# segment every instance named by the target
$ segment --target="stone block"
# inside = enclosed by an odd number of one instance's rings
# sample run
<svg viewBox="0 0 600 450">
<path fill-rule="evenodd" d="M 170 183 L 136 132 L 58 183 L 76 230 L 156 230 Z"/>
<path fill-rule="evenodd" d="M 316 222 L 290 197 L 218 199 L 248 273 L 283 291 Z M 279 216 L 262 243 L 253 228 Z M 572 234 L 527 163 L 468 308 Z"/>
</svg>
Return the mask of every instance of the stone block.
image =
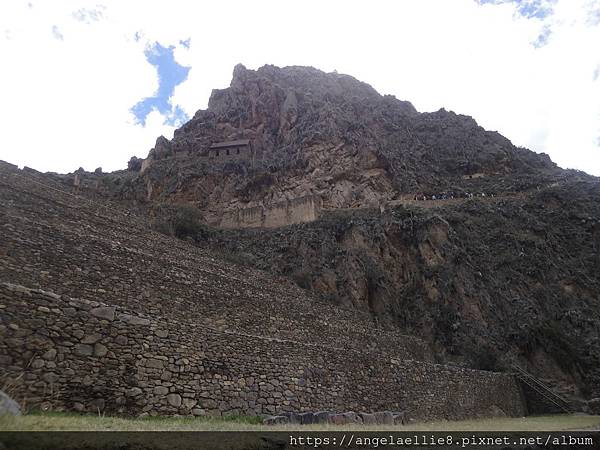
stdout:
<svg viewBox="0 0 600 450">
<path fill-rule="evenodd" d="M 378 413 L 381 421 L 380 423 L 384 425 L 394 425 L 394 418 L 393 413 L 388 411 L 383 411 L 385 412 Z"/>
<path fill-rule="evenodd" d="M 96 343 L 94 346 L 94 355 L 98 357 L 102 357 L 106 355 L 108 352 L 108 351 L 107 347 L 100 343 Z"/>
<path fill-rule="evenodd" d="M 171 406 L 176 407 L 180 407 L 182 403 L 182 399 L 180 395 L 175 393 L 167 395 L 167 401 Z"/>
<path fill-rule="evenodd" d="M 42 356 L 43 359 L 50 361 L 50 360 L 54 360 L 57 354 L 57 353 L 56 349 L 52 348 L 45 352 Z"/>
<path fill-rule="evenodd" d="M 377 424 L 377 421 L 375 415 L 370 413 L 359 413 L 359 414 L 362 419 L 364 425 L 373 425 Z"/>
<path fill-rule="evenodd" d="M 137 316 L 126 314 L 119 314 L 119 319 L 131 325 L 135 325 L 146 326 L 150 325 L 150 320 Z"/>
<path fill-rule="evenodd" d="M 93 346 L 86 344 L 79 344 L 75 346 L 75 354 L 79 355 L 80 356 L 89 356 L 93 355 L 94 351 L 94 350 Z"/>
<path fill-rule="evenodd" d="M 344 425 L 348 423 L 347 417 L 343 414 L 339 414 L 335 413 L 329 415 L 329 423 L 336 425 Z"/>
<path fill-rule="evenodd" d="M 49 373 L 45 373 L 42 377 L 42 379 L 48 383 L 52 384 L 57 382 L 59 378 L 59 377 L 56 373 L 52 372 L 47 372 Z"/>
<path fill-rule="evenodd" d="M 33 361 L 30 366 L 33 369 L 38 369 L 44 367 L 45 363 L 44 361 L 40 359 L 37 359 Z"/>
<path fill-rule="evenodd" d="M 85 335 L 85 334 L 82 330 L 78 329 L 74 330 L 73 329 L 72 335 L 77 339 L 82 339 Z"/>
<path fill-rule="evenodd" d="M 188 410 L 191 410 L 195 405 L 196 407 L 197 402 L 195 399 L 189 398 L 183 398 L 182 403 L 183 407 Z"/>
<path fill-rule="evenodd" d="M 153 389 L 154 394 L 163 396 L 168 394 L 169 390 L 167 387 L 162 386 L 158 386 Z"/>
<path fill-rule="evenodd" d="M 137 396 L 141 395 L 143 391 L 139 388 L 137 387 L 133 387 L 127 391 L 127 396 L 133 397 L 131 396 Z"/>
<path fill-rule="evenodd" d="M 314 419 L 313 413 L 311 412 L 307 412 L 299 414 L 300 423 L 303 425 L 312 424 Z"/>
<path fill-rule="evenodd" d="M 85 408 L 83 404 L 79 402 L 75 402 L 72 407 L 73 407 L 74 410 L 78 412 L 83 412 Z"/>
<path fill-rule="evenodd" d="M 101 338 L 102 340 L 102 335 L 101 335 L 97 333 L 94 333 L 86 335 L 81 339 L 81 343 L 86 344 L 94 344 L 100 340 Z"/>
<path fill-rule="evenodd" d="M 393 415 L 394 425 L 403 425 L 407 423 L 407 417 L 405 412 L 394 412 Z"/>
<path fill-rule="evenodd" d="M 98 307 L 90 310 L 90 314 L 97 318 L 106 320 L 111 321 L 113 321 L 115 317 L 115 307 Z"/>
<path fill-rule="evenodd" d="M 146 367 L 151 368 L 162 369 L 164 366 L 164 361 L 156 359 L 151 358 L 146 360 L 145 365 Z"/>
<path fill-rule="evenodd" d="M 330 414 L 330 412 L 326 411 L 320 411 L 313 413 L 313 423 L 318 424 L 324 424 L 328 423 L 328 419 Z"/>
<path fill-rule="evenodd" d="M 357 413 L 353 412 L 345 412 L 347 413 L 343 413 L 343 415 L 346 419 L 348 424 L 362 424 L 362 420 L 360 416 Z"/>
</svg>

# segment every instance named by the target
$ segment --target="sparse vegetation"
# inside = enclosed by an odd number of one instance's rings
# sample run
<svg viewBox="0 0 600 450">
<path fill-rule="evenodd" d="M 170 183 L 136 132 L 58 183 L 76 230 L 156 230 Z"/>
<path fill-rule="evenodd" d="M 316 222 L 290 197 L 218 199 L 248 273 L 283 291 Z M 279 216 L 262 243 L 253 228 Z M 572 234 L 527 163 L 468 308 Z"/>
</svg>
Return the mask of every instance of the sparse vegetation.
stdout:
<svg viewBox="0 0 600 450">
<path fill-rule="evenodd" d="M 125 431 L 227 431 L 270 430 L 274 431 L 291 430 L 331 431 L 340 430 L 372 431 L 376 430 L 425 431 L 548 431 L 591 428 L 600 426 L 600 416 L 568 415 L 533 416 L 517 418 L 495 418 L 459 421 L 440 421 L 424 423 L 414 423 L 402 426 L 376 425 L 371 426 L 353 425 L 338 426 L 328 425 L 288 425 L 264 426 L 260 417 L 250 416 L 210 417 L 158 417 L 131 418 L 51 412 L 36 412 L 21 416 L 0 416 L 0 430 L 7 431 Z"/>
<path fill-rule="evenodd" d="M 210 232 L 209 228 L 204 223 L 203 216 L 199 210 L 189 205 L 161 205 L 155 209 L 155 219 L 152 225 L 155 230 L 164 234 L 176 237 L 182 239 L 191 238 L 195 240 L 205 238 Z"/>
</svg>

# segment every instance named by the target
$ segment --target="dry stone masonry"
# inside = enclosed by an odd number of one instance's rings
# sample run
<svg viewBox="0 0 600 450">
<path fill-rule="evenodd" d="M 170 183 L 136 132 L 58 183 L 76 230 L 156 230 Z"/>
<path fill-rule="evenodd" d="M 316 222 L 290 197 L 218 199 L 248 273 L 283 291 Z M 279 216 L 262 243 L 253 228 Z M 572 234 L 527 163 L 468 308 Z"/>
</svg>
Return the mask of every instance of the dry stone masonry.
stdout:
<svg viewBox="0 0 600 450">
<path fill-rule="evenodd" d="M 143 224 L 115 209 L 92 203 L 42 179 L 7 166 L 0 166 L 0 300 L 0 385 L 11 385 L 11 395 L 25 407 L 131 414 L 170 414 L 215 415 L 338 412 L 374 413 L 384 411 L 403 411 L 413 418 L 461 418 L 499 413 L 515 416 L 525 413 L 520 389 L 512 376 L 433 364 L 431 352 L 421 340 L 401 334 L 384 324 L 376 324 L 368 314 L 336 307 L 310 298 L 308 294 L 285 280 L 225 262 L 220 256 L 150 231 Z"/>
<path fill-rule="evenodd" d="M 0 301 L 4 312 L 0 331 L 3 336 L 0 352 L 4 372 L 2 381 L 16 381 L 17 398 L 29 406 L 45 406 L 49 408 L 136 414 L 188 414 L 201 415 L 272 414 L 279 412 L 345 411 L 350 410 L 367 413 L 389 409 L 406 410 L 415 418 L 460 418 L 492 414 L 499 410 L 511 416 L 524 414 L 520 391 L 512 376 L 457 368 L 384 356 L 377 352 L 361 352 L 222 331 L 171 320 L 159 320 L 118 307 L 7 283 L 0 284 Z"/>
</svg>

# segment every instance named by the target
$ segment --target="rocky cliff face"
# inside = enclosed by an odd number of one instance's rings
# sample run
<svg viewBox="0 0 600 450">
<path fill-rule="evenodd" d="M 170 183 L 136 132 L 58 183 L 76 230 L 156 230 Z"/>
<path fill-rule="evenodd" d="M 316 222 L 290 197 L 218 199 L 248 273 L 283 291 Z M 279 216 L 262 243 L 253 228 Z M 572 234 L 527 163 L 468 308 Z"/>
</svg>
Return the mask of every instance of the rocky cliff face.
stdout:
<svg viewBox="0 0 600 450">
<path fill-rule="evenodd" d="M 229 88 L 213 91 L 207 110 L 201 110 L 169 140 L 160 137 L 144 162 L 133 158 L 127 172 L 83 175 L 82 188 L 149 211 L 158 227 L 212 249 L 223 249 L 230 258 L 286 276 L 333 303 L 370 312 L 377 320 L 389 322 L 404 331 L 424 337 L 437 349 L 439 358 L 482 368 L 505 369 L 517 361 L 539 375 L 564 385 L 570 394 L 600 396 L 598 325 L 600 297 L 600 189 L 596 178 L 558 168 L 547 156 L 516 147 L 500 134 L 482 129 L 472 118 L 444 110 L 420 114 L 410 103 L 378 94 L 372 87 L 346 75 L 324 73 L 313 68 L 265 66 L 255 71 L 237 65 Z M 225 216 L 237 211 L 263 211 L 304 198 L 318 198 L 321 218 L 315 222 L 271 230 L 224 231 L 203 226 L 222 224 Z M 207 157 L 213 143 L 249 138 L 253 157 L 248 160 L 221 160 Z M 447 200 L 420 202 L 412 199 L 442 194 Z M 468 198 L 473 192 L 487 197 Z"/>
<path fill-rule="evenodd" d="M 315 195 L 322 199 L 324 208 L 368 207 L 419 193 L 435 193 L 441 190 L 468 191 L 474 189 L 503 190 L 507 175 L 514 180 L 534 187 L 560 172 L 548 157 L 515 147 L 498 133 L 485 131 L 471 118 L 443 110 L 433 113 L 419 114 L 410 103 L 388 96 L 381 96 L 371 87 L 347 75 L 327 74 L 312 68 L 265 66 L 253 72 L 238 64 L 229 88 L 213 91 L 207 110 L 198 111 L 192 119 L 176 132 L 172 142 L 160 136 L 145 162 L 132 161 L 130 167 L 142 170 L 119 194 L 130 199 L 189 203 L 201 210 L 209 223 L 217 224 L 224 211 L 261 206 L 267 207 L 298 198 Z M 205 158 L 211 143 L 250 138 L 253 149 L 253 162 L 218 162 Z M 474 174 L 479 177 L 475 183 L 465 181 Z"/>
<path fill-rule="evenodd" d="M 548 188 L 526 197 L 479 199 L 428 209 L 411 206 L 394 208 L 383 213 L 373 210 L 329 214 L 317 222 L 270 230 L 214 231 L 196 239 L 201 246 L 220 247 L 248 264 L 292 278 L 301 286 L 335 303 L 369 312 L 380 321 L 391 322 L 405 332 L 422 337 L 433 345 L 441 361 L 452 361 L 490 370 L 506 370 L 515 362 L 554 384 L 562 385 L 566 394 L 598 395 L 600 387 L 600 342 L 596 334 L 600 321 L 600 257 L 600 185 L 586 182 Z"/>
</svg>

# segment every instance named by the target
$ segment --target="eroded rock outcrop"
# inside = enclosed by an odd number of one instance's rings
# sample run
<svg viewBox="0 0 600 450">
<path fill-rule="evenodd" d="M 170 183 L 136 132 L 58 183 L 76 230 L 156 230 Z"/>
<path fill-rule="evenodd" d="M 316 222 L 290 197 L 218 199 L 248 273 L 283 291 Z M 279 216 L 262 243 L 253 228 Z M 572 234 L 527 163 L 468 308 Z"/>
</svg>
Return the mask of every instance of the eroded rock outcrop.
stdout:
<svg viewBox="0 0 600 450">
<path fill-rule="evenodd" d="M 471 118 L 443 110 L 433 113 L 418 113 L 410 103 L 379 94 L 370 86 L 347 75 L 327 73 L 308 67 L 285 67 L 265 66 L 255 71 L 238 64 L 234 70 L 230 88 L 212 91 L 207 110 L 198 111 L 190 121 L 176 131 L 171 142 L 161 136 L 142 165 L 141 174 L 120 185 L 113 193 L 122 199 L 189 204 L 200 210 L 208 224 L 221 226 L 223 214 L 256 207 L 269 208 L 276 204 L 308 196 L 319 196 L 325 208 L 374 207 L 418 193 L 453 189 L 457 191 L 512 189 L 515 182 L 502 186 L 505 176 L 516 177 L 513 181 L 533 187 L 559 173 L 557 167 L 545 156 L 514 147 L 509 140 L 494 132 L 485 131 Z M 208 158 L 208 150 L 213 143 L 249 139 L 252 147 L 252 158 L 245 161 L 233 161 Z"/>
</svg>

